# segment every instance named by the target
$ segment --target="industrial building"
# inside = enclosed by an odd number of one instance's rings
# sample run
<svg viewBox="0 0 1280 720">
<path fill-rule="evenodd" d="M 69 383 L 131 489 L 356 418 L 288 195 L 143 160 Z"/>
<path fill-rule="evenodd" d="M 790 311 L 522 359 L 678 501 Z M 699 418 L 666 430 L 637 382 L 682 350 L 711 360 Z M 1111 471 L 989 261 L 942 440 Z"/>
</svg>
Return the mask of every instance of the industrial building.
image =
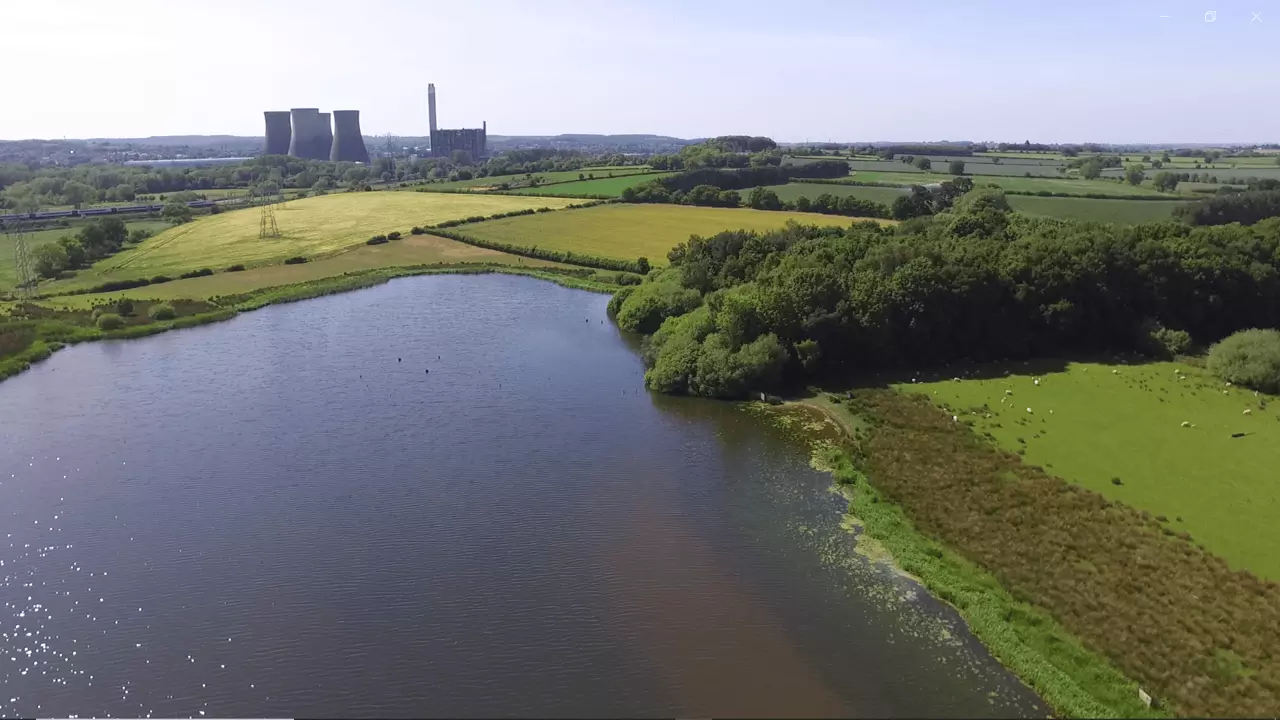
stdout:
<svg viewBox="0 0 1280 720">
<path fill-rule="evenodd" d="M 482 127 L 477 129 L 438 129 L 435 91 L 434 84 L 428 84 L 428 107 L 431 153 L 433 157 L 450 157 L 454 151 L 460 150 L 467 151 L 473 160 L 478 160 L 487 156 L 487 122 L 482 122 Z"/>
<path fill-rule="evenodd" d="M 317 108 L 295 108 L 289 111 L 265 111 L 266 135 L 264 149 L 264 154 L 285 154 L 304 159 L 363 162 L 367 163 L 369 158 L 360 128 L 358 110 L 342 110 L 321 114 Z"/>
</svg>

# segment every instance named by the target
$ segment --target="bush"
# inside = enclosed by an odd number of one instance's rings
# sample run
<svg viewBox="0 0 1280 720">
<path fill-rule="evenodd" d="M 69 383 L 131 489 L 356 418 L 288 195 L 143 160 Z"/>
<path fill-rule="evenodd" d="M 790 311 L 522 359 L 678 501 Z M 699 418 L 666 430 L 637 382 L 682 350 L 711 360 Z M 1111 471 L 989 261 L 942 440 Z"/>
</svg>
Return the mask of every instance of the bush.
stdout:
<svg viewBox="0 0 1280 720">
<path fill-rule="evenodd" d="M 122 317 L 127 317 L 133 314 L 134 306 L 133 302 L 128 298 L 122 298 L 115 303 L 116 313 Z"/>
<path fill-rule="evenodd" d="M 187 272 L 178 275 L 180 279 L 187 279 L 213 275 L 213 270 L 206 268 Z"/>
<path fill-rule="evenodd" d="M 176 317 L 176 313 L 172 305 L 167 303 L 161 303 L 150 307 L 148 311 L 149 317 L 155 321 L 165 321 L 172 320 Z"/>
<path fill-rule="evenodd" d="M 287 265 L 300 264 L 307 262 L 307 258 L 299 256 L 295 256 L 287 259 L 283 263 Z"/>
<path fill-rule="evenodd" d="M 101 313 L 97 319 L 97 326 L 100 330 L 107 331 L 116 330 L 124 326 L 123 318 L 116 314 L 112 313 Z"/>
<path fill-rule="evenodd" d="M 419 226 L 413 226 L 410 231 L 412 235 L 419 235 L 424 234 L 424 229 Z"/>
<path fill-rule="evenodd" d="M 388 242 L 388 237 L 385 235 L 375 235 L 365 242 L 368 245 L 377 245 L 384 244 Z M 288 264 L 289 260 L 285 262 Z"/>
<path fill-rule="evenodd" d="M 162 275 L 158 275 L 153 277 L 149 280 L 149 284 L 160 284 L 168 282 L 173 279 L 168 276 Z"/>
<path fill-rule="evenodd" d="M 245 270 L 245 266 L 242 264 L 235 264 L 226 268 L 224 272 L 239 272 Z"/>
<path fill-rule="evenodd" d="M 1157 357 L 1171 358 L 1187 354 L 1192 346 L 1191 336 L 1185 331 L 1166 328 L 1155 323 L 1144 325 L 1144 330 L 1146 337 L 1141 339 L 1140 347 L 1144 346 L 1149 353 Z"/>
<path fill-rule="evenodd" d="M 1280 393 L 1280 331 L 1272 329 L 1250 329 L 1234 333 L 1211 348 L 1208 357 L 1206 367 L 1221 379 L 1256 390 L 1275 394 Z"/>
<path fill-rule="evenodd" d="M 386 237 L 387 239 L 392 241 L 401 239 L 401 233 L 398 231 L 393 231 L 388 233 Z"/>
</svg>

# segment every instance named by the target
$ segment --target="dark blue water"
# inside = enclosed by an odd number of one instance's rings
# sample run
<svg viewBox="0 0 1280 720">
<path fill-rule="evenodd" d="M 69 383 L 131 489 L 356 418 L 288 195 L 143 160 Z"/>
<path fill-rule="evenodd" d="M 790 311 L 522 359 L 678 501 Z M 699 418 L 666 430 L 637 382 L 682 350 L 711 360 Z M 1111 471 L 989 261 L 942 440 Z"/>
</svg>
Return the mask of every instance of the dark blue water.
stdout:
<svg viewBox="0 0 1280 720">
<path fill-rule="evenodd" d="M 806 445 L 734 404 L 651 396 L 642 389 L 642 367 L 634 347 L 604 318 L 607 298 L 525 278 L 444 276 L 403 279 L 376 288 L 253 312 L 227 322 L 138 340 L 77 345 L 0 386 L 0 716 L 540 715 L 683 716 L 697 715 L 1043 715 L 1033 695 L 1005 673 L 940 605 L 850 552 L 828 477 L 809 468 Z"/>
</svg>

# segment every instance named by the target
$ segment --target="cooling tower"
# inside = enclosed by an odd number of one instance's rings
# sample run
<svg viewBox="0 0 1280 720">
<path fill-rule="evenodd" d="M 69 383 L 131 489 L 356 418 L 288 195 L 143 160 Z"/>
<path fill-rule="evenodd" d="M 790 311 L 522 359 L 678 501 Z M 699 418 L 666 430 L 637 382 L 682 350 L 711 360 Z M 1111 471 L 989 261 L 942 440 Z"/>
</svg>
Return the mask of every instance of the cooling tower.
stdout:
<svg viewBox="0 0 1280 720">
<path fill-rule="evenodd" d="M 369 163 L 369 157 L 363 139 L 359 122 L 359 110 L 334 110 L 333 115 L 334 122 L 333 131 L 333 137 L 329 156 L 330 161 L 351 161 Z"/>
<path fill-rule="evenodd" d="M 318 159 L 328 159 L 333 140 L 333 132 L 330 113 L 320 113 L 321 122 L 323 127 L 322 144 L 318 144 L 318 150 L 322 152 Z"/>
<path fill-rule="evenodd" d="M 434 133 L 437 129 L 436 102 L 434 84 L 428 84 L 429 125 L 429 132 Z"/>
<path fill-rule="evenodd" d="M 288 154 L 297 157 L 307 159 L 327 159 L 325 141 L 328 131 L 317 108 L 295 108 L 290 111 L 292 131 Z"/>
<path fill-rule="evenodd" d="M 291 138 L 290 112 L 286 111 L 264 111 L 266 126 L 264 153 L 268 155 L 285 155 L 289 153 Z"/>
</svg>

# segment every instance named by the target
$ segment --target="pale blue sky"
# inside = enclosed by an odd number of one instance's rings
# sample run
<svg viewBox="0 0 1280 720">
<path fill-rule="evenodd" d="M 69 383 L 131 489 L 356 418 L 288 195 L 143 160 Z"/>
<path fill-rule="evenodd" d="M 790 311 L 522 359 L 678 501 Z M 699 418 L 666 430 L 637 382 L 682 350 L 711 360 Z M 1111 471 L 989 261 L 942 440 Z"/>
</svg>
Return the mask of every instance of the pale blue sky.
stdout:
<svg viewBox="0 0 1280 720">
<path fill-rule="evenodd" d="M 476 127 L 485 119 L 494 134 L 651 133 L 688 137 L 756 133 L 784 141 L 953 139 L 1058 142 L 1280 142 L 1280 4 L 1273 0 L 1029 0 L 1013 1 L 697 0 L 449 0 L 0 0 L 6 66 L 0 137 L 131 137 L 164 134 L 262 134 L 262 110 L 296 107 L 361 110 L 365 134 L 426 134 L 426 83 L 436 83 L 442 127 Z M 1216 22 L 1203 22 L 1206 10 L 1217 10 Z"/>
</svg>

